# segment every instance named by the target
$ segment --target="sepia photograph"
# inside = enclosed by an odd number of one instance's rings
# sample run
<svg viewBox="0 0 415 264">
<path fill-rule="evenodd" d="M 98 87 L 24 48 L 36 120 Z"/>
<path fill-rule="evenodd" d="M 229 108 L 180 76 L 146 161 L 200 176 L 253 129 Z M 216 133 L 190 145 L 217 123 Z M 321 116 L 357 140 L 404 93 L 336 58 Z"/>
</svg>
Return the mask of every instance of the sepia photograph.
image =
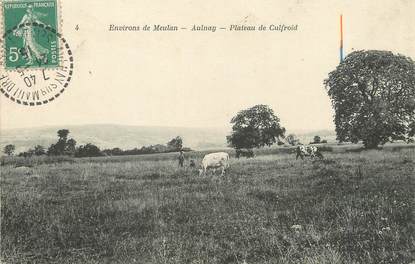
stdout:
<svg viewBox="0 0 415 264">
<path fill-rule="evenodd" d="M 334 0 L 189 1 L 131 0 L 116 1 L 86 0 L 0 0 L 0 264 L 383 264 L 415 264 L 415 0 L 350 1 Z"/>
</svg>

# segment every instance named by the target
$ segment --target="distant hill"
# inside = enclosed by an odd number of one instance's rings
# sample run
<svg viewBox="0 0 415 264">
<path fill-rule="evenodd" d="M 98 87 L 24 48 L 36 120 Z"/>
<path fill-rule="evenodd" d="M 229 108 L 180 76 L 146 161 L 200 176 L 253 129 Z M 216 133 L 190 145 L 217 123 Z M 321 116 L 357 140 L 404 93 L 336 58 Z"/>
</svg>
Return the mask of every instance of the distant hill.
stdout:
<svg viewBox="0 0 415 264">
<path fill-rule="evenodd" d="M 122 149 L 132 149 L 132 148 L 158 144 L 165 144 L 174 137 L 181 136 L 184 140 L 184 145 L 193 149 L 198 150 L 217 149 L 226 147 L 226 136 L 230 132 L 225 128 L 194 128 L 172 127 L 151 127 L 104 124 L 102 125 L 89 125 L 50 127 L 25 128 L 1 130 L 0 144 L 1 150 L 8 144 L 14 144 L 16 147 L 16 153 L 32 148 L 36 145 L 42 145 L 46 147 L 57 141 L 57 131 L 64 128 L 70 131 L 70 137 L 75 139 L 78 145 L 88 143 L 92 143 L 98 146 L 102 149 L 118 147 Z M 302 143 L 309 143 L 315 135 L 319 135 L 322 139 L 326 139 L 332 142 L 336 139 L 333 131 L 325 131 L 307 132 L 294 132 L 300 139 Z"/>
<path fill-rule="evenodd" d="M 77 145 L 88 143 L 94 144 L 100 147 L 101 149 L 118 147 L 122 149 L 132 149 L 132 148 L 158 144 L 165 144 L 174 137 L 179 136 L 183 138 L 185 146 L 195 149 L 205 149 L 222 147 L 226 146 L 226 137 L 227 131 L 224 129 L 208 128 L 151 127 L 135 126 L 113 125 L 82 125 L 78 126 L 43 127 L 31 128 L 25 128 L 2 130 L 0 142 L 1 149 L 8 144 L 15 144 L 17 153 L 39 144 L 46 147 L 57 141 L 57 131 L 60 129 L 69 129 L 70 133 L 68 137 L 73 138 L 77 141 Z"/>
</svg>

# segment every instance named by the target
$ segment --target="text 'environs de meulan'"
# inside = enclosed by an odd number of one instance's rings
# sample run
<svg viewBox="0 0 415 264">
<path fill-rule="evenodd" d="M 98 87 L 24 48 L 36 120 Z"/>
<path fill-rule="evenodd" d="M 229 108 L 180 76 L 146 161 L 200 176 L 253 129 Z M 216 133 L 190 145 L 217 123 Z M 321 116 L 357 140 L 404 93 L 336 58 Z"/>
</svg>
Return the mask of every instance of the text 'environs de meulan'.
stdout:
<svg viewBox="0 0 415 264">
<path fill-rule="evenodd" d="M 198 31 L 215 32 L 220 30 L 229 31 L 274 31 L 278 32 L 293 31 L 298 31 L 298 24 L 281 24 L 259 25 L 242 25 L 234 24 L 224 27 L 213 25 L 203 25 L 205 24 L 198 25 L 194 24 L 189 27 L 168 24 L 166 25 L 157 24 L 149 25 L 123 25 L 109 24 L 109 31 L 143 31 L 166 32 L 178 31 L 183 30 Z"/>
</svg>

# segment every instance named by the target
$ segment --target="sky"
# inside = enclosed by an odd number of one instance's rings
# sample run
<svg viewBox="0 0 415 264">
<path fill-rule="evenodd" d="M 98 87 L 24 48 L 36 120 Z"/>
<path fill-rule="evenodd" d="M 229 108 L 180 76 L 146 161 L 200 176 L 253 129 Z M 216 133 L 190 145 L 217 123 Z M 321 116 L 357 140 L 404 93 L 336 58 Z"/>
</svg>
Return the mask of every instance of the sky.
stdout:
<svg viewBox="0 0 415 264">
<path fill-rule="evenodd" d="M 415 59 L 415 24 L 412 16 L 415 11 L 415 1 L 408 0 L 348 1 L 297 0 L 293 1 L 277 1 L 273 0 L 253 1 L 220 0 L 202 1 L 185 0 L 177 1 L 148 0 L 134 1 L 70 0 L 61 3 L 62 33 L 70 44 L 74 57 L 75 69 L 72 80 L 67 90 L 58 100 L 45 105 L 31 108 L 19 105 L 0 95 L 0 129 L 26 127 L 93 124 L 112 124 L 150 126 L 196 127 L 226 127 L 233 116 L 240 110 L 259 104 L 268 104 L 280 119 L 283 126 L 290 130 L 310 130 L 333 129 L 333 111 L 323 83 L 329 72 L 335 69 L 339 62 L 339 15 L 343 14 L 345 56 L 354 50 L 370 49 L 389 50 Z M 186 30 L 175 32 L 112 32 L 108 30 L 111 24 L 118 25 L 169 24 L 189 28 L 194 25 L 214 25 L 218 27 L 228 27 L 233 24 L 243 25 L 298 24 L 298 31 L 292 32 L 193 32 Z"/>
</svg>

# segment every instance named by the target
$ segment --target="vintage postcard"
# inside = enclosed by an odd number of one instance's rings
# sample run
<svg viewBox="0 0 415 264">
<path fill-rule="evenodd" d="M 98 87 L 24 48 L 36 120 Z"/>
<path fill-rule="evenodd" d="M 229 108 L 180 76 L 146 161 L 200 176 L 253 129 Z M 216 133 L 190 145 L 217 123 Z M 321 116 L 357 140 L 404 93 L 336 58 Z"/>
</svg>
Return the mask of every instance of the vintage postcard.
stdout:
<svg viewBox="0 0 415 264">
<path fill-rule="evenodd" d="M 415 22 L 415 1 L 406 0 L 350 1 L 335 0 L 191 1 L 128 0 L 120 1 L 80 0 L 0 0 L 0 263 L 142 263 L 237 264 L 304 263 L 415 264 Z"/>
</svg>

